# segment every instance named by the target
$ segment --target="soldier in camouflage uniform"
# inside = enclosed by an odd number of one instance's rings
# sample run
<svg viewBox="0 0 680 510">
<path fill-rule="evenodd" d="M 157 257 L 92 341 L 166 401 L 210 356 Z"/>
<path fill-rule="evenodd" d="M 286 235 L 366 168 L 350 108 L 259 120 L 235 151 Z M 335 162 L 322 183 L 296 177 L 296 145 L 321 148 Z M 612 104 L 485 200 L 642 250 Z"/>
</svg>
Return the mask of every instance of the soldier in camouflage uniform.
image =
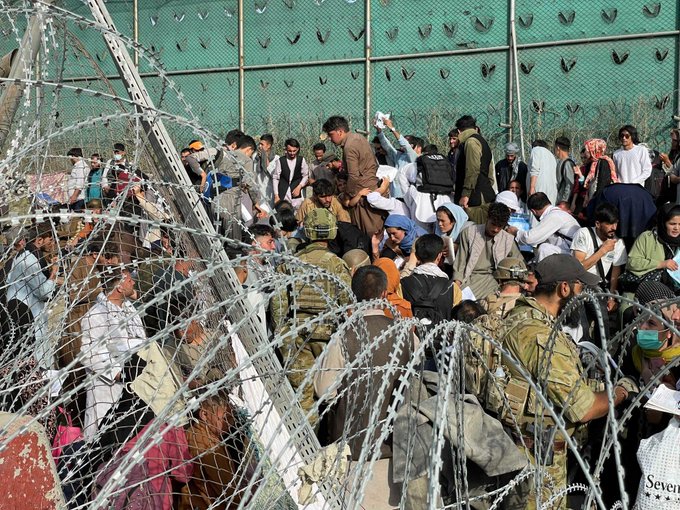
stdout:
<svg viewBox="0 0 680 510">
<path fill-rule="evenodd" d="M 315 275 L 313 279 L 303 279 L 303 272 L 298 273 L 301 278 L 297 280 L 288 288 L 273 296 L 271 304 L 272 314 L 276 335 L 280 337 L 290 331 L 294 327 L 304 326 L 305 322 L 335 307 L 349 304 L 351 283 L 350 270 L 344 261 L 328 250 L 328 242 L 336 237 L 337 225 L 335 216 L 326 208 L 317 208 L 309 212 L 304 219 L 305 234 L 311 241 L 309 245 L 299 251 L 297 255 L 301 262 L 311 264 L 328 273 L 328 277 Z M 310 413 L 314 403 L 314 390 L 311 381 L 302 385 L 308 372 L 324 349 L 332 334 L 337 328 L 338 314 L 319 324 L 299 330 L 296 337 L 286 336 L 281 347 L 289 380 L 293 388 L 299 392 L 300 404 L 304 411 L 309 414 L 310 423 L 315 426 L 318 421 L 317 412 Z M 278 270 L 292 275 L 300 269 L 284 263 Z"/>
<path fill-rule="evenodd" d="M 475 394 L 483 405 L 487 398 L 489 373 L 500 364 L 500 351 L 494 347 L 489 338 L 498 339 L 498 333 L 504 328 L 504 320 L 522 294 L 523 287 L 529 273 L 523 259 L 508 257 L 500 261 L 493 275 L 500 285 L 500 289 L 479 302 L 487 312 L 471 322 L 475 329 L 469 332 L 469 339 L 464 344 L 464 348 L 466 383 L 466 392 Z"/>
<path fill-rule="evenodd" d="M 533 298 L 521 297 L 506 319 L 506 327 L 500 340 L 509 354 L 531 374 L 533 381 L 545 388 L 543 393 L 565 420 L 567 433 L 571 435 L 578 424 L 604 416 L 608 413 L 609 403 L 606 392 L 594 392 L 588 385 L 575 343 L 561 331 L 555 331 L 555 321 L 570 298 L 579 294 L 584 285 L 597 285 L 599 277 L 587 272 L 572 255 L 556 254 L 544 259 L 536 266 L 536 276 L 539 283 Z M 535 440 L 540 440 L 546 467 L 539 482 L 542 489 L 541 501 L 542 505 L 552 495 L 566 487 L 566 446 L 563 434 L 554 430 L 555 423 L 541 406 L 534 392 L 504 355 L 494 381 L 501 383 L 509 406 L 501 402 L 497 413 L 504 422 L 512 425 L 516 442 L 534 464 Z M 614 388 L 615 406 L 627 399 L 628 393 L 638 391 L 632 380 L 623 379 Z M 561 497 L 552 504 L 550 508 L 566 508 L 566 498 Z M 527 508 L 537 508 L 533 484 Z"/>
</svg>

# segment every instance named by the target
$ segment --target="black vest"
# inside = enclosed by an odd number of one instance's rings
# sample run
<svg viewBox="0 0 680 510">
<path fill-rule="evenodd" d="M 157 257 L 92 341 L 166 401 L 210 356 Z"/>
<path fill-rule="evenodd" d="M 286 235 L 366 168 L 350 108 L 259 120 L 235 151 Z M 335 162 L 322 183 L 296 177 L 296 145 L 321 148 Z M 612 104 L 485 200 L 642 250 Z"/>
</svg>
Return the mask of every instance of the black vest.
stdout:
<svg viewBox="0 0 680 510">
<path fill-rule="evenodd" d="M 285 199 L 286 192 L 290 187 L 291 193 L 299 185 L 302 180 L 302 165 L 303 157 L 300 155 L 297 156 L 296 163 L 293 173 L 292 180 L 290 176 L 290 171 L 287 157 L 284 155 L 280 157 L 279 162 L 281 166 L 280 180 L 278 186 L 278 195 L 281 200 Z M 292 198 L 299 198 L 297 197 L 291 197 Z"/>
<path fill-rule="evenodd" d="M 489 203 L 494 201 L 496 195 L 493 189 L 492 183 L 489 177 L 489 170 L 492 159 L 492 152 L 486 140 L 476 132 L 467 139 L 475 138 L 480 142 L 482 149 L 482 154 L 480 166 L 480 171 L 474 188 L 469 198 L 468 206 L 473 207 L 481 205 L 483 197 L 485 203 Z M 456 177 L 456 185 L 454 197 L 455 203 L 458 203 L 462 195 L 466 174 L 466 164 L 465 149 L 467 141 L 459 146 L 459 152 L 457 160 Z"/>
</svg>

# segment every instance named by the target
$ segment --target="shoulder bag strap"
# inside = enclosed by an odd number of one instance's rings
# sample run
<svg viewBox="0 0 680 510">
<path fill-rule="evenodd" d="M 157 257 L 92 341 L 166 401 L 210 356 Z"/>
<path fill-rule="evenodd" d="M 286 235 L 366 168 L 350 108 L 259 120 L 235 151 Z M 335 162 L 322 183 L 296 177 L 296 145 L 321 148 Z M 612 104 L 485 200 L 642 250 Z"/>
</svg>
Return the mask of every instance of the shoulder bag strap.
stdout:
<svg viewBox="0 0 680 510">
<path fill-rule="evenodd" d="M 597 262 L 597 268 L 598 272 L 603 284 L 606 281 L 604 269 L 601 258 Z M 592 239 L 594 247 L 594 253 L 598 250 L 597 238 L 594 230 L 590 227 L 588 227 L 588 231 Z"/>
</svg>

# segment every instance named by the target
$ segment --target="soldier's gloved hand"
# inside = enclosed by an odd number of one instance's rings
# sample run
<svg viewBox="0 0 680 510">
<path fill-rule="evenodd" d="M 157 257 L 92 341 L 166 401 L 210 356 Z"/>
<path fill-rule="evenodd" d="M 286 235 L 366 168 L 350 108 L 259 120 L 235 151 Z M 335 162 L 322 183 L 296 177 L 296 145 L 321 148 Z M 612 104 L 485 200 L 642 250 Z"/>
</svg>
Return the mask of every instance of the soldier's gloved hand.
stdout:
<svg viewBox="0 0 680 510">
<path fill-rule="evenodd" d="M 629 402 L 636 397 L 640 390 L 637 383 L 633 378 L 629 377 L 624 377 L 617 381 L 616 386 L 622 387 L 627 393 L 627 397 L 624 402 Z"/>
</svg>

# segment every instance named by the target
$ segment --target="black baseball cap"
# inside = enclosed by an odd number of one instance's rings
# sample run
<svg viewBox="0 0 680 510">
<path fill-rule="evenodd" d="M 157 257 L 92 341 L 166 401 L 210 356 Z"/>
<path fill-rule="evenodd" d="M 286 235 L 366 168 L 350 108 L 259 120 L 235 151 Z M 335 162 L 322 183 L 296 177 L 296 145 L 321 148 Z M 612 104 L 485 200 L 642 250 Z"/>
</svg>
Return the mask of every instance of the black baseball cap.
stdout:
<svg viewBox="0 0 680 510">
<path fill-rule="evenodd" d="M 579 281 L 586 285 L 594 286 L 599 284 L 601 281 L 600 277 L 585 270 L 583 266 L 575 257 L 565 254 L 554 254 L 545 258 L 538 263 L 535 268 L 535 274 L 539 284 L 544 284 L 565 281 Z"/>
</svg>

